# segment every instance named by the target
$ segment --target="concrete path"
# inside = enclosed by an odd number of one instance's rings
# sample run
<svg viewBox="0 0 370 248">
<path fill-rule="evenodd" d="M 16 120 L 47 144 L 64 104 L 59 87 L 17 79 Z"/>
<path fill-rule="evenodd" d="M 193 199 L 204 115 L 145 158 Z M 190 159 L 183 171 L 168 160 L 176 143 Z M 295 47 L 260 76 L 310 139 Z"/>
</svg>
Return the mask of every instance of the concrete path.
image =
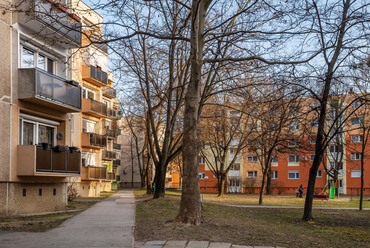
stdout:
<svg viewBox="0 0 370 248">
<path fill-rule="evenodd" d="M 233 245 L 230 243 L 215 242 L 201 241 L 185 241 L 179 240 L 177 241 L 149 241 L 143 244 L 139 243 L 135 243 L 135 248 L 273 248 L 275 247 L 255 246 L 249 246 Z"/>
<path fill-rule="evenodd" d="M 0 248 L 17 248 L 21 247 L 34 248 L 64 248 L 101 247 L 113 247 L 132 248 L 134 244 L 133 229 L 135 222 L 135 200 L 132 191 L 125 190 L 119 192 L 79 214 L 66 221 L 59 227 L 44 233 L 16 232 L 11 233 L 7 232 L 0 233 Z"/>
</svg>

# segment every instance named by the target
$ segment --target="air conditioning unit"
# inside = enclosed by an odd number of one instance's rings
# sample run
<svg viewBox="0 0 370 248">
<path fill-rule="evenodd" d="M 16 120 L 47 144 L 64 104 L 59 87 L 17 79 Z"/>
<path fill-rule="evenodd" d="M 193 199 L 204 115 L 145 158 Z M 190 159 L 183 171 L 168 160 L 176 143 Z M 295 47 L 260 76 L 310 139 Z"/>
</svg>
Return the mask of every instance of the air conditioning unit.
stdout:
<svg viewBox="0 0 370 248">
<path fill-rule="evenodd" d="M 307 157 L 303 156 L 305 157 L 302 157 L 302 161 L 307 161 Z"/>
</svg>

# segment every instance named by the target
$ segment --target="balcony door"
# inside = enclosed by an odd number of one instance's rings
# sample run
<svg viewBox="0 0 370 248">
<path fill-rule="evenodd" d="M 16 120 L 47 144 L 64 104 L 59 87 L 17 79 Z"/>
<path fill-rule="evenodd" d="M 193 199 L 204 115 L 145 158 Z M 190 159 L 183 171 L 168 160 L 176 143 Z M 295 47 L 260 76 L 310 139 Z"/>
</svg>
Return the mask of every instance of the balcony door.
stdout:
<svg viewBox="0 0 370 248">
<path fill-rule="evenodd" d="M 82 132 L 89 133 L 95 133 L 96 122 L 89 120 L 83 118 L 82 121 Z"/>
</svg>

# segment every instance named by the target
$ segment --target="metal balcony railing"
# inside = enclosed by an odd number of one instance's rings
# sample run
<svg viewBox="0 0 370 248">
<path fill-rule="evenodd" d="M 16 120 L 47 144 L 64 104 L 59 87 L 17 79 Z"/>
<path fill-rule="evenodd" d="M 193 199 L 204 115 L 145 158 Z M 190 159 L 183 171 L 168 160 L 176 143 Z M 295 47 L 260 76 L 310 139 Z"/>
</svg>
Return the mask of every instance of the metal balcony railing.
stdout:
<svg viewBox="0 0 370 248">
<path fill-rule="evenodd" d="M 93 78 L 103 83 L 103 84 L 107 84 L 107 79 L 108 79 L 107 75 L 108 74 L 95 67 L 90 65 L 90 74 L 91 78 Z"/>
<path fill-rule="evenodd" d="M 107 175 L 107 171 L 106 167 L 102 167 L 88 166 L 88 178 L 91 179 L 106 179 Z"/>
<path fill-rule="evenodd" d="M 103 150 L 102 153 L 102 159 L 105 160 L 112 160 L 116 159 L 116 153 L 112 151 Z"/>
<path fill-rule="evenodd" d="M 80 174 L 80 163 L 81 153 L 79 152 L 62 151 L 60 152 L 53 149 L 44 149 L 41 147 L 36 147 L 36 172 L 48 172 L 63 173 L 67 173 Z"/>
<path fill-rule="evenodd" d="M 119 150 L 120 152 L 121 148 L 121 144 L 113 143 L 113 149 L 115 150 Z"/>
<path fill-rule="evenodd" d="M 103 115 L 107 116 L 108 109 L 106 104 L 92 99 L 89 99 L 90 103 L 90 110 Z"/>
<path fill-rule="evenodd" d="M 113 98 L 116 98 L 117 94 L 116 90 L 108 86 L 106 86 L 102 88 L 103 95 L 106 96 Z"/>
<path fill-rule="evenodd" d="M 93 133 L 89 133 L 90 137 L 90 145 L 102 147 L 106 147 L 107 145 L 107 141 L 105 136 L 98 134 Z"/>
<path fill-rule="evenodd" d="M 121 160 L 114 160 L 113 163 L 114 166 L 120 166 L 121 164 Z"/>
</svg>

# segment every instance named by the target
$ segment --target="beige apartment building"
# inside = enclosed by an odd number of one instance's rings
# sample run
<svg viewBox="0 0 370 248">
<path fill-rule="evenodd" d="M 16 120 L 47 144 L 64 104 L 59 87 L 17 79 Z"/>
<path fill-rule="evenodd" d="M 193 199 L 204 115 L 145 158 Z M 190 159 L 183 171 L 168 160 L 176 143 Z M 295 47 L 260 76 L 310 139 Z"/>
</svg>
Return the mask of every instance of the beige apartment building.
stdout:
<svg viewBox="0 0 370 248">
<path fill-rule="evenodd" d="M 63 0 L 58 3 L 45 0 L 21 1 L 17 11 L 5 11 L 0 17 L 0 51 L 2 55 L 1 72 L 0 102 L 1 124 L 0 133 L 3 140 L 0 151 L 0 215 L 12 215 L 41 212 L 60 211 L 66 209 L 68 183 L 75 177 L 82 186 L 81 195 L 98 195 L 101 190 L 110 190 L 111 185 L 115 180 L 113 162 L 117 157 L 113 151 L 115 138 L 117 133 L 114 129 L 118 106 L 115 100 L 116 94 L 112 87 L 112 82 L 107 73 L 107 44 L 93 45 L 80 49 L 87 42 L 82 32 L 91 32 L 89 42 L 102 36 L 102 27 L 94 31 L 94 37 L 89 27 L 91 23 L 101 22 L 101 17 L 80 1 L 75 2 Z M 94 57 L 95 65 L 88 55 L 94 48 L 100 57 Z M 84 18 L 85 12 L 90 10 L 89 19 Z M 0 0 L 1 6 L 5 6 L 8 2 Z"/>
</svg>

